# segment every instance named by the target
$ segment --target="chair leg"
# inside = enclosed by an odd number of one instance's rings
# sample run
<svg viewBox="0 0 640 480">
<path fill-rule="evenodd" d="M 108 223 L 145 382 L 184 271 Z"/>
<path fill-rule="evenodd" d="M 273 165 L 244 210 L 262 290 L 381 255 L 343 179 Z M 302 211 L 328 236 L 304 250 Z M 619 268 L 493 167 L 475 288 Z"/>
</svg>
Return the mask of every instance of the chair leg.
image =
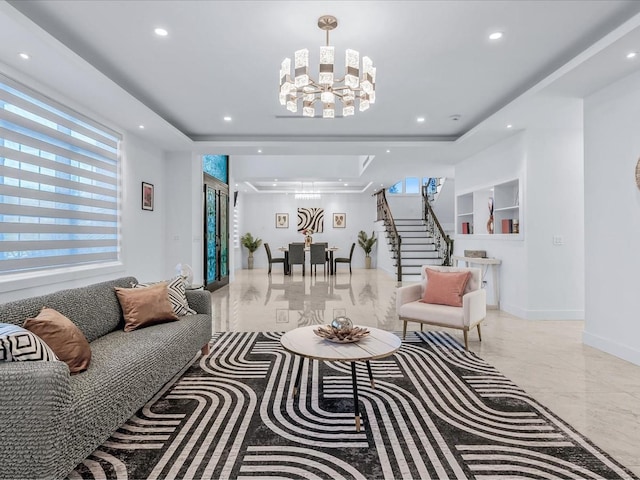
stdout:
<svg viewBox="0 0 640 480">
<path fill-rule="evenodd" d="M 403 338 L 402 336 L 403 340 L 404 340 L 406 336 L 407 325 L 407 321 L 405 320 L 403 324 Z"/>
<path fill-rule="evenodd" d="M 350 275 L 352 274 L 352 270 L 351 263 L 349 263 L 349 267 Z"/>
<path fill-rule="evenodd" d="M 424 325 L 422 322 L 420 325 L 420 331 L 423 332 L 423 329 Z"/>
<path fill-rule="evenodd" d="M 467 330 L 463 330 L 464 342 L 465 346 L 465 350 L 469 351 L 468 350 L 468 332 Z"/>
<path fill-rule="evenodd" d="M 268 274 L 271 275 L 271 271 L 272 265 L 270 262 L 269 265 Z"/>
<path fill-rule="evenodd" d="M 477 327 L 478 335 L 480 343 L 482 340 L 480 324 L 478 322 Z"/>
</svg>

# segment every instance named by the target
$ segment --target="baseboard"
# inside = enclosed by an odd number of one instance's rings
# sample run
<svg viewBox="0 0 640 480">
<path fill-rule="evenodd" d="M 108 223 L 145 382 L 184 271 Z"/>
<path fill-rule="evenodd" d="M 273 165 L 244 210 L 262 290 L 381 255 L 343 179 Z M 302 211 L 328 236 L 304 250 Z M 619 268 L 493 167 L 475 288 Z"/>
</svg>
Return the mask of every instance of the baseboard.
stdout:
<svg viewBox="0 0 640 480">
<path fill-rule="evenodd" d="M 503 303 L 501 306 L 501 310 L 523 319 L 530 320 L 584 320 L 584 310 L 529 310 Z"/>
<path fill-rule="evenodd" d="M 619 343 L 610 339 L 584 331 L 582 337 L 584 344 L 592 347 L 632 363 L 636 365 L 640 365 L 640 350 Z"/>
</svg>

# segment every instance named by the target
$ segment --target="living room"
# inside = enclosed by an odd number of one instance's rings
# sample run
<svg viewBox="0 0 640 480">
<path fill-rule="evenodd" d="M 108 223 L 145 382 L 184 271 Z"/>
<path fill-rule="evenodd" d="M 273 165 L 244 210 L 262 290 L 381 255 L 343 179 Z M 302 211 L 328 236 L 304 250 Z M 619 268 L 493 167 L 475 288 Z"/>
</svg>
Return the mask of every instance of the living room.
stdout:
<svg viewBox="0 0 640 480">
<path fill-rule="evenodd" d="M 108 264 L 61 269 L 53 276 L 43 272 L 0 275 L 0 303 L 9 302 L 131 275 L 143 281 L 171 278 L 178 263 L 191 265 L 196 279 L 203 277 L 202 155 L 229 155 L 229 190 L 239 192 L 228 212 L 230 220 L 229 285 L 246 281 L 249 274 L 266 275 L 265 251 L 259 250 L 255 272 L 246 271 L 246 253 L 236 238 L 250 231 L 277 248 L 302 238 L 295 228 L 298 207 L 319 206 L 326 211 L 325 231 L 315 239 L 337 245 L 344 256 L 360 230 L 379 235 L 373 261 L 376 274 L 394 278 L 385 258 L 389 254 L 376 217 L 375 191 L 408 177 L 443 177 L 454 189 L 452 200 L 517 179 L 520 228 L 517 238 L 486 234 L 477 227 L 473 235 L 460 232 L 457 203 L 446 223 L 455 240 L 455 254 L 481 249 L 500 260 L 500 311 L 528 323 L 551 337 L 553 322 L 578 321 L 582 348 L 597 349 L 635 366 L 640 366 L 640 328 L 635 321 L 640 305 L 636 291 L 634 241 L 640 227 L 632 210 L 640 205 L 636 165 L 640 149 L 636 108 L 640 99 L 638 59 L 630 55 L 640 49 L 640 19 L 637 2 L 560 2 L 553 16 L 529 1 L 520 12 L 512 1 L 490 25 L 479 22 L 499 13 L 504 2 L 488 2 L 487 10 L 476 4 L 465 14 L 465 3 L 416 2 L 392 8 L 389 2 L 372 2 L 360 22 L 387 19 L 384 34 L 371 41 L 366 28 L 354 34 L 357 6 L 311 1 L 288 19 L 280 13 L 282 2 L 243 2 L 240 8 L 229 2 L 190 2 L 213 10 L 216 23 L 212 26 L 184 5 L 149 13 L 147 2 L 89 4 L 85 2 L 0 2 L 0 74 L 121 133 L 119 259 Z M 254 93 L 242 97 L 225 90 L 224 83 L 237 82 L 240 90 L 250 93 L 265 78 L 276 77 L 282 59 L 302 47 L 310 47 L 312 59 L 325 36 L 315 24 L 320 14 L 333 13 L 341 22 L 331 37 L 372 57 L 378 71 L 377 103 L 350 119 L 302 119 L 278 105 L 277 80 L 267 82 L 265 99 Z M 390 83 L 390 72 L 401 61 L 380 44 L 393 42 L 405 24 L 410 42 L 409 16 L 452 22 L 458 12 L 465 39 L 471 26 L 479 36 L 492 27 L 505 29 L 502 46 L 487 41 L 465 51 L 466 44 L 450 44 L 443 50 L 466 53 L 464 62 L 444 62 L 453 77 L 472 77 L 478 72 L 478 93 L 465 104 L 438 106 L 438 114 L 415 110 L 406 106 L 425 97 L 449 96 L 426 70 L 407 76 L 417 85 Z M 186 25 L 196 22 L 187 44 L 235 19 L 234 29 L 252 32 L 251 44 L 274 38 L 269 48 L 278 60 L 262 72 L 262 60 L 251 58 L 257 69 L 249 81 L 208 70 L 204 80 L 190 63 L 230 66 L 249 58 L 230 34 L 212 40 L 210 58 L 184 59 L 174 70 L 164 51 L 177 36 L 180 14 Z M 325 190 L 317 200 L 295 200 L 296 183 L 309 182 L 316 176 L 312 191 L 330 182 L 342 185 L 339 191 Z M 187 127 L 161 101 L 164 96 L 206 115 Z M 492 84 L 475 59 L 502 55 L 509 57 L 497 63 L 505 83 Z M 122 64 L 139 64 L 145 79 L 157 77 L 160 88 L 154 91 L 151 80 L 133 84 L 130 75 L 117 67 L 117 51 L 123 55 Z M 141 183 L 154 186 L 153 210 L 141 208 Z M 189 92 L 221 76 L 224 80 L 199 98 L 190 98 Z M 629 377 L 624 410 L 640 396 L 637 383 Z M 407 55 L 409 64 L 427 62 L 429 48 Z M 288 213 L 290 229 L 278 230 L 274 222 L 277 213 Z M 330 214 L 345 213 L 346 229 L 332 228 Z M 529 35 L 508 52 L 497 50 L 516 41 L 516 27 Z M 118 28 L 127 33 L 114 40 L 113 48 L 98 49 Z M 152 32 L 157 23 L 169 29 L 169 37 L 157 41 Z M 356 247 L 353 268 L 364 271 L 364 253 Z M 576 32 L 564 32 L 567 22 L 575 16 Z M 408 97 L 390 96 L 393 90 L 413 90 Z M 138 24 L 151 31 L 147 40 L 131 41 L 142 38 Z M 244 105 L 227 112 L 228 98 Z M 486 94 L 494 103 L 470 104 Z M 365 117 L 385 107 L 385 117 Z M 639 468 L 624 457 L 627 468 Z M 83 36 L 93 28 L 96 36 Z"/>
</svg>

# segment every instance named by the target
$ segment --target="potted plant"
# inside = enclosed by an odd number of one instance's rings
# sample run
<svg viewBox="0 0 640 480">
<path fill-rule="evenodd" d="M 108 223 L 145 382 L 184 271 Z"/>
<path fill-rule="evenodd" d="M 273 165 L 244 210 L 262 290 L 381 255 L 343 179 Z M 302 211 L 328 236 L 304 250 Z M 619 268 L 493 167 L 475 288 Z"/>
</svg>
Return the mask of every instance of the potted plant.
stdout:
<svg viewBox="0 0 640 480">
<path fill-rule="evenodd" d="M 259 248 L 262 243 L 262 240 L 258 238 L 254 239 L 251 233 L 248 232 L 241 237 L 241 243 L 244 247 L 248 249 L 249 253 L 248 260 L 248 269 L 253 269 L 254 264 L 254 260 L 253 253 Z"/>
<path fill-rule="evenodd" d="M 370 254 L 375 243 L 376 243 L 377 239 L 374 235 L 374 231 L 369 238 L 364 231 L 360 231 L 358 235 L 358 242 L 360 247 L 364 250 L 365 254 L 365 268 L 370 269 L 371 267 L 371 258 Z"/>
</svg>

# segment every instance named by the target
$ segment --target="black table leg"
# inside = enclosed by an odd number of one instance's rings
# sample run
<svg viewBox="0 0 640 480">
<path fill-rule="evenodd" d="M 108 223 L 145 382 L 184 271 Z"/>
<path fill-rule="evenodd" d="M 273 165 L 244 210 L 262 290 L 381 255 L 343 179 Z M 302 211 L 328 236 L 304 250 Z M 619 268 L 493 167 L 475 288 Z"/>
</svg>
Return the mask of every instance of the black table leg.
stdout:
<svg viewBox="0 0 640 480">
<path fill-rule="evenodd" d="M 333 250 L 329 250 L 329 273 L 330 275 L 334 275 L 334 254 Z"/>
<path fill-rule="evenodd" d="M 304 359 L 303 357 L 299 357 L 299 364 L 296 376 L 294 381 L 293 394 L 293 398 L 297 397 L 296 396 L 299 392 L 299 390 L 301 379 L 302 370 Z"/>
<path fill-rule="evenodd" d="M 361 425 L 361 421 L 359 409 L 358 393 L 357 388 L 357 380 L 355 362 L 351 362 L 352 379 L 353 389 L 354 403 L 355 419 L 356 431 L 359 432 Z"/>
<path fill-rule="evenodd" d="M 367 360 L 366 363 L 367 368 L 370 380 L 371 387 L 375 389 L 375 385 L 372 373 L 372 371 L 369 360 Z"/>
<path fill-rule="evenodd" d="M 284 265 L 284 274 L 289 276 L 290 272 L 289 257 L 289 253 L 290 252 L 286 251 L 284 253 L 284 260 L 285 258 Z"/>
</svg>

